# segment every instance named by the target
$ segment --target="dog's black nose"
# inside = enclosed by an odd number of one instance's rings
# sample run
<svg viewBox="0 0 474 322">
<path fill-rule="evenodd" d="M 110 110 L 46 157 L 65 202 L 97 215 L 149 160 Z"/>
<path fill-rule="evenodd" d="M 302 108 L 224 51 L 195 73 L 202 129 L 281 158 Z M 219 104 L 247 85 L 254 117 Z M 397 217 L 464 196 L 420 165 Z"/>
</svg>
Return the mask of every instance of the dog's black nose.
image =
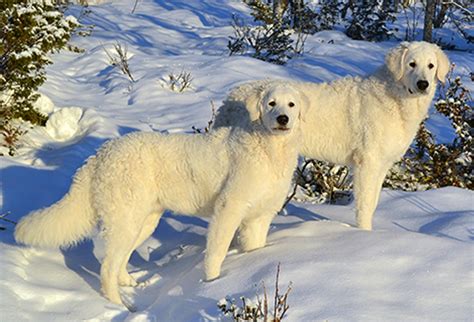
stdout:
<svg viewBox="0 0 474 322">
<path fill-rule="evenodd" d="M 289 117 L 288 116 L 283 114 L 284 115 L 279 115 L 277 118 L 278 125 L 279 124 L 283 126 L 287 125 L 289 121 Z"/>
<path fill-rule="evenodd" d="M 424 90 L 429 87 L 429 82 L 425 80 L 420 80 L 417 82 L 417 86 L 419 88 L 417 89 Z"/>
</svg>

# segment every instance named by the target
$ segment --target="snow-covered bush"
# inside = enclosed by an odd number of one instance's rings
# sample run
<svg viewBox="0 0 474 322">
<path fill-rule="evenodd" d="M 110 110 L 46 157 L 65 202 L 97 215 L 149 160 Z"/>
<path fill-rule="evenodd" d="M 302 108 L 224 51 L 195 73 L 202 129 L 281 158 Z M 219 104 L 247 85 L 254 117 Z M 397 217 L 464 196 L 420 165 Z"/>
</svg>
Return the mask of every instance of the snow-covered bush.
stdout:
<svg viewBox="0 0 474 322">
<path fill-rule="evenodd" d="M 326 162 L 310 159 L 305 159 L 298 167 L 295 173 L 294 189 L 289 198 L 294 198 L 301 201 L 308 201 L 316 203 L 326 203 L 324 202 L 335 203 L 350 200 L 352 184 L 351 180 L 350 169 L 345 166 L 341 166 Z"/>
<path fill-rule="evenodd" d="M 0 130 L 2 134 L 2 145 L 7 146 L 11 155 L 14 153 L 16 142 L 23 132 L 13 120 L 19 120 L 44 125 L 48 118 L 34 109 L 33 104 L 38 97 L 37 89 L 46 79 L 44 67 L 52 62 L 48 55 L 65 47 L 78 23 L 74 17 L 65 16 L 58 5 L 48 0 L 1 0 L 0 5 L 0 101 Z"/>
<path fill-rule="evenodd" d="M 270 3 L 269 2 L 260 0 L 243 0 L 243 2 L 247 4 L 251 9 L 251 14 L 254 18 L 255 21 L 260 21 L 266 24 L 272 24 L 274 20 L 273 10 Z"/>
<path fill-rule="evenodd" d="M 292 288 L 292 283 L 290 282 L 289 286 L 284 294 L 280 294 L 279 286 L 280 270 L 280 263 L 278 263 L 275 282 L 275 288 L 273 300 L 273 309 L 270 309 L 269 301 L 264 281 L 262 282 L 263 294 L 263 299 L 257 295 L 256 302 L 241 296 L 240 299 L 242 303 L 240 307 L 233 298 L 227 297 L 220 300 L 217 304 L 218 307 L 225 316 L 230 317 L 236 322 L 245 321 L 251 321 L 255 322 L 259 321 L 270 322 L 278 322 L 282 321 L 290 306 L 287 303 L 289 294 Z"/>
<path fill-rule="evenodd" d="M 393 22 L 395 19 L 394 12 L 391 6 L 383 6 L 381 1 L 373 1 L 369 2 L 365 1 L 355 1 L 353 5 L 350 7 L 352 14 L 349 21 L 349 25 L 346 30 L 346 33 L 351 39 L 373 41 L 380 41 L 388 39 L 392 35 L 392 31 L 387 26 L 387 22 Z"/>
<path fill-rule="evenodd" d="M 252 10 L 251 14 L 258 25 L 251 25 L 238 17 L 234 16 L 233 21 L 234 35 L 229 37 L 228 46 L 231 55 L 238 54 L 248 54 L 255 58 L 277 64 L 284 64 L 293 57 L 303 52 L 304 44 L 306 38 L 305 33 L 313 33 L 316 31 L 314 23 L 315 13 L 305 6 L 293 7 L 289 8 L 286 6 L 278 14 L 273 10 L 272 5 L 261 0 L 249 0 L 244 1 Z M 296 42 L 292 39 L 296 37 Z"/>
<path fill-rule="evenodd" d="M 290 15 L 292 28 L 297 31 L 304 34 L 313 34 L 318 31 L 322 30 L 318 24 L 318 18 L 322 18 L 309 6 L 305 5 L 301 2 L 299 6 L 295 6 L 291 7 Z M 324 18 L 329 18 L 325 16 Z"/>
<path fill-rule="evenodd" d="M 255 303 L 248 299 L 242 296 L 240 299 L 243 302 L 240 306 L 236 304 L 235 299 L 228 297 L 221 299 L 217 304 L 218 307 L 224 315 L 230 317 L 235 321 L 263 321 L 263 317 L 264 317 L 262 305 L 259 303 Z"/>
<path fill-rule="evenodd" d="M 459 0 L 457 1 L 444 1 L 440 8 L 445 8 L 445 15 L 439 18 L 437 23 L 435 19 L 435 27 L 443 27 L 445 24 L 453 29 L 465 40 L 467 44 L 474 44 L 474 33 L 472 29 L 472 26 L 474 22 L 474 13 L 472 5 L 472 0 Z M 444 48 L 455 48 L 460 47 L 455 42 L 451 43 L 444 41 L 438 41 Z M 473 47 L 468 45 L 468 49 Z"/>
<path fill-rule="evenodd" d="M 332 29 L 337 25 L 344 26 L 347 35 L 353 39 L 375 41 L 387 40 L 393 33 L 388 27 L 386 23 L 395 21 L 395 14 L 396 4 L 385 0 L 370 1 L 360 0 L 322 0 L 315 3 L 309 3 L 305 4 L 304 1 L 281 1 L 283 4 L 280 14 L 276 16 L 274 8 L 275 1 L 265 2 L 261 0 L 244 0 L 252 10 L 252 15 L 256 21 L 263 22 L 264 25 L 272 25 L 279 23 L 287 30 L 297 31 L 306 34 L 312 34 L 319 31 Z M 237 46 L 239 50 L 242 46 Z"/>
<path fill-rule="evenodd" d="M 231 55 L 238 54 L 249 54 L 253 57 L 265 61 L 281 65 L 286 63 L 287 60 L 291 58 L 294 53 L 293 41 L 291 37 L 292 32 L 288 30 L 285 22 L 277 21 L 275 23 L 252 26 L 248 25 L 241 19 L 234 17 L 233 21 L 234 35 L 229 37 L 228 46 Z"/>
<path fill-rule="evenodd" d="M 471 96 L 467 88 L 463 86 L 460 77 L 452 77 L 452 69 L 446 86 L 435 104 L 436 111 L 448 118 L 455 133 L 454 139 L 449 143 L 437 143 L 434 135 L 422 124 L 416 137 L 414 146 L 410 148 L 402 160 L 391 169 L 384 183 L 386 187 L 411 191 L 422 190 L 447 186 L 455 186 L 463 188 L 474 189 L 474 174 L 473 159 L 474 143 L 473 136 L 474 116 Z"/>
<path fill-rule="evenodd" d="M 338 0 L 326 0 L 321 3 L 320 6 L 319 12 L 317 13 L 315 18 L 317 27 L 317 31 L 325 30 L 329 30 L 333 29 L 334 25 L 339 21 L 340 17 L 339 17 L 343 4 Z"/>
</svg>

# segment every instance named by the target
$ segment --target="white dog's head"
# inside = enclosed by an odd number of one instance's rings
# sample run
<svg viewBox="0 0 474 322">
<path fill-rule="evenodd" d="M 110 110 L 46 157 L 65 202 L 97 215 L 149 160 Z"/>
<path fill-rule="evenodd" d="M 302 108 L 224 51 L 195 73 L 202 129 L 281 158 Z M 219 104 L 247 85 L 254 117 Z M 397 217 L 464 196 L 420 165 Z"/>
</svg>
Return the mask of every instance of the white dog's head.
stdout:
<svg viewBox="0 0 474 322">
<path fill-rule="evenodd" d="M 292 132 L 293 129 L 298 126 L 301 115 L 301 111 L 302 107 L 307 105 L 307 98 L 301 93 L 288 84 L 276 84 L 271 86 L 262 92 L 258 105 L 259 118 L 265 128 L 274 134 L 284 134 Z"/>
<path fill-rule="evenodd" d="M 411 95 L 424 95 L 433 93 L 438 80 L 444 83 L 447 74 L 449 70 L 449 61 L 447 57 L 438 46 L 425 42 L 402 42 L 399 46 L 392 49 L 387 55 L 385 59 L 387 67 L 392 74 L 395 80 L 400 82 L 409 93 Z"/>
</svg>

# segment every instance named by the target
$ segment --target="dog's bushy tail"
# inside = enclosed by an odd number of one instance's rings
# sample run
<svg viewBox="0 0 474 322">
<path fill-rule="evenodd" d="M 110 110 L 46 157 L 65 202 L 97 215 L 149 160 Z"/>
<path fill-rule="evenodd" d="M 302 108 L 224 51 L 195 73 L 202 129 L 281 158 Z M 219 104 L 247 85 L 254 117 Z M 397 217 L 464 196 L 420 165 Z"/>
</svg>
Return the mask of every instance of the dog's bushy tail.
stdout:
<svg viewBox="0 0 474 322">
<path fill-rule="evenodd" d="M 49 207 L 35 211 L 24 217 L 17 225 L 15 231 L 15 238 L 18 243 L 35 246 L 50 247 L 67 247 L 75 244 L 88 236 L 92 233 L 97 222 L 96 215 L 91 203 L 91 182 L 94 170 L 95 158 L 91 158 L 83 167 L 78 170 L 73 180 L 70 190 L 61 200 Z"/>
</svg>

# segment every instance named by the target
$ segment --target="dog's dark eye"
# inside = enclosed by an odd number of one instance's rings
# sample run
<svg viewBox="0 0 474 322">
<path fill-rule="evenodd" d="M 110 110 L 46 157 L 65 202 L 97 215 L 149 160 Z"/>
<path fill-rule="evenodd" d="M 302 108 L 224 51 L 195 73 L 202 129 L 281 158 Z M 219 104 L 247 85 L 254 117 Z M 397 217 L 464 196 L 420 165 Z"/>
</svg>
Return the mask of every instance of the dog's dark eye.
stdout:
<svg viewBox="0 0 474 322">
<path fill-rule="evenodd" d="M 274 107 L 276 104 L 276 102 L 274 101 L 272 101 L 268 103 L 268 105 Z"/>
<path fill-rule="evenodd" d="M 428 66 L 429 70 L 430 69 L 434 68 L 434 66 L 431 62 Z"/>
<path fill-rule="evenodd" d="M 289 102 L 288 106 L 290 107 L 294 107 L 296 105 L 292 102 Z"/>
<path fill-rule="evenodd" d="M 411 62 L 409 65 L 410 67 L 415 68 L 416 67 L 416 63 L 415 62 Z"/>
</svg>

